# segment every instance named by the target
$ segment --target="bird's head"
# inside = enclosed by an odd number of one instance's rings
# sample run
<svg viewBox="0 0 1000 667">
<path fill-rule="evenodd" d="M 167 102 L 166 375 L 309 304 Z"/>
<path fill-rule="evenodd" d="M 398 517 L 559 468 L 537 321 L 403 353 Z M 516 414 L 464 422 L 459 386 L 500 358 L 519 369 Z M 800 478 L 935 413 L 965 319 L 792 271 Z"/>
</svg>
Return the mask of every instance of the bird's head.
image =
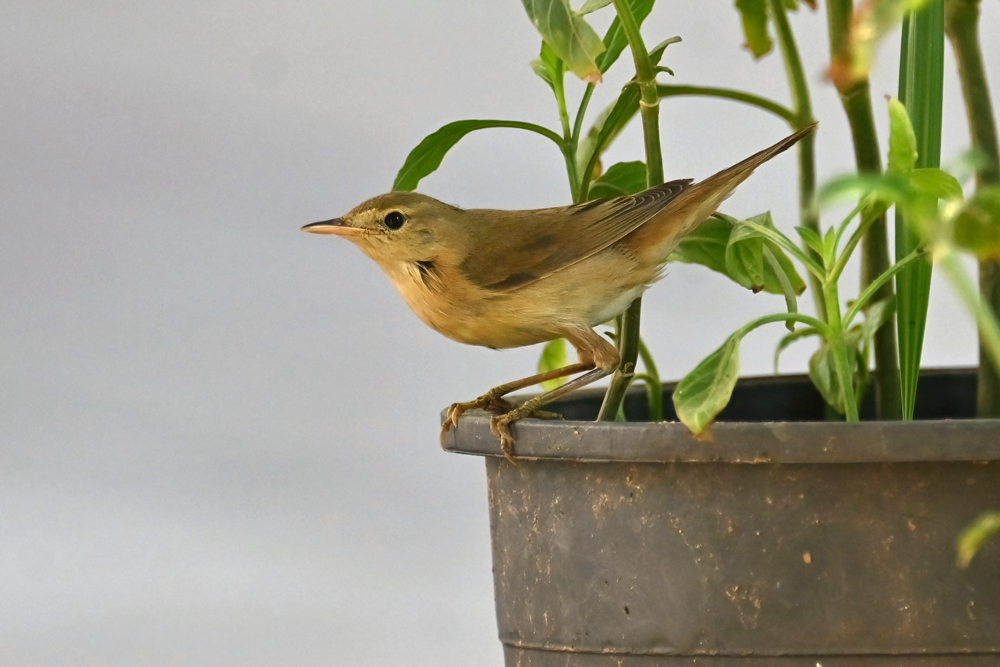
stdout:
<svg viewBox="0 0 1000 667">
<path fill-rule="evenodd" d="M 445 249 L 454 246 L 451 232 L 465 211 L 446 204 L 427 196 L 411 192 L 391 192 L 368 200 L 340 218 L 305 225 L 301 229 L 306 232 L 341 236 L 353 242 L 369 257 L 384 266 L 397 262 L 416 262 L 432 260 Z"/>
</svg>

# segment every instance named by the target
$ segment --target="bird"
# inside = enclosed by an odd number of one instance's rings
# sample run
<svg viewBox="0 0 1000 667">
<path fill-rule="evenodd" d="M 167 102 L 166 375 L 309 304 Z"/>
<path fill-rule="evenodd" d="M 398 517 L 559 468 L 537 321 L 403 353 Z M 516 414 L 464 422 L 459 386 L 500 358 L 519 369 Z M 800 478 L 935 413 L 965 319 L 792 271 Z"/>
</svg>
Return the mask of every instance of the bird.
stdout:
<svg viewBox="0 0 1000 667">
<path fill-rule="evenodd" d="M 690 179 L 673 180 L 634 194 L 559 207 L 529 210 L 463 209 L 415 192 L 396 191 L 370 198 L 341 217 L 302 226 L 304 232 L 340 236 L 350 241 L 381 268 L 419 319 L 436 331 L 459 343 L 498 349 L 519 347 L 564 338 L 577 350 L 577 363 L 497 386 L 475 400 L 452 404 L 442 427 L 442 438 L 467 410 L 478 408 L 495 413 L 490 426 L 508 460 L 515 461 L 511 424 L 521 418 L 558 416 L 540 411 L 541 406 L 612 373 L 621 361 L 616 347 L 593 328 L 614 319 L 661 277 L 666 259 L 684 237 L 717 211 L 720 204 L 759 166 L 783 152 L 815 129 L 815 122 L 763 150 L 697 183 Z M 580 373 L 579 377 L 516 406 L 503 397 L 514 391 Z"/>
</svg>

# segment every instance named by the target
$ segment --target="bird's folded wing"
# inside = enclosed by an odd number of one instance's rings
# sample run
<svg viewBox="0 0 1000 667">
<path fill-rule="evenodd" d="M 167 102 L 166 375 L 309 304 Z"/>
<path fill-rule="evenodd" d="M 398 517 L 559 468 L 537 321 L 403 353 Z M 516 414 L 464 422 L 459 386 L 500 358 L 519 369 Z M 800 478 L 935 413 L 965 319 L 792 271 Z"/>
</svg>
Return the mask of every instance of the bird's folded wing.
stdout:
<svg viewBox="0 0 1000 667">
<path fill-rule="evenodd" d="M 497 292 L 507 292 L 523 287 L 595 254 L 621 239 L 660 212 L 681 192 L 691 184 L 691 178 L 662 184 L 635 195 L 588 202 L 567 207 L 529 211 L 470 211 L 477 223 L 491 227 L 476 235 L 479 240 L 459 267 L 470 281 L 482 288 Z"/>
</svg>

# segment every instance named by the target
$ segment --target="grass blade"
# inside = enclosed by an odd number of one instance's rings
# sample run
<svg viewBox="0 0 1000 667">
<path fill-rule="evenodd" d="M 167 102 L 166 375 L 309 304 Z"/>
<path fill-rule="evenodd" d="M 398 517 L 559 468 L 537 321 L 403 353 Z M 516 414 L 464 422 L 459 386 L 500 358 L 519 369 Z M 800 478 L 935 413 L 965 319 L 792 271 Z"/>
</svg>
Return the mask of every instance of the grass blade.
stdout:
<svg viewBox="0 0 1000 667">
<path fill-rule="evenodd" d="M 920 10 L 908 16 L 904 22 L 900 69 L 899 97 L 906 107 L 916 136 L 918 157 L 916 167 L 940 167 L 940 140 L 941 136 L 944 46 L 944 0 L 933 0 Z M 912 420 L 928 306 L 931 277 L 931 263 L 929 257 L 914 262 L 897 275 L 897 317 L 903 418 Z M 897 209 L 896 220 L 896 260 L 901 259 L 911 253 L 920 242 L 917 235 Z"/>
</svg>

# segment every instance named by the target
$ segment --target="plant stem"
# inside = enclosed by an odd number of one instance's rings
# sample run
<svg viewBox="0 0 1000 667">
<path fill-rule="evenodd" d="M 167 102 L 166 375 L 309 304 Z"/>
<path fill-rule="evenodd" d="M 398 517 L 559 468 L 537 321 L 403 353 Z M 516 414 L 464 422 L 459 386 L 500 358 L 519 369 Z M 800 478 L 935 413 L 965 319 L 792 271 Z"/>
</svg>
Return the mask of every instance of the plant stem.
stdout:
<svg viewBox="0 0 1000 667">
<path fill-rule="evenodd" d="M 848 422 L 859 422 L 858 407 L 854 387 L 854 378 L 850 365 L 850 361 L 841 318 L 838 288 L 836 281 L 828 281 L 824 286 L 824 295 L 827 308 L 826 314 L 828 323 L 833 334 L 826 339 L 834 351 L 835 366 L 844 395 L 845 403 L 845 417 Z"/>
<path fill-rule="evenodd" d="M 636 79 L 640 92 L 640 113 L 642 118 L 647 172 L 647 187 L 663 184 L 663 172 L 658 120 L 659 100 L 654 69 L 641 36 L 638 24 L 626 0 L 614 0 L 615 7 L 632 52 L 637 75 Z M 631 304 L 622 317 L 622 326 L 618 340 L 620 359 L 619 365 L 613 375 L 598 417 L 602 421 L 613 421 L 633 375 L 638 355 L 641 297 Z"/>
<path fill-rule="evenodd" d="M 942 112 L 944 43 L 944 23 L 943 0 L 932 0 L 919 10 L 908 15 L 904 23 L 903 46 L 901 50 L 900 83 L 900 97 L 910 117 L 916 138 L 917 168 L 939 166 Z M 901 392 L 904 419 L 912 419 L 917 387 L 930 290 L 932 266 L 928 258 L 911 264 L 897 276 L 897 313 Z M 895 243 L 896 259 L 904 257 L 920 244 L 919 234 L 907 223 L 897 207 Z"/>
<path fill-rule="evenodd" d="M 636 377 L 643 379 L 647 384 L 649 408 L 649 420 L 656 422 L 663 420 L 663 401 L 662 384 L 655 361 L 645 344 L 640 337 L 639 344 L 639 354 L 643 363 L 645 374 Z"/>
<path fill-rule="evenodd" d="M 563 134 L 563 138 L 560 146 L 566 163 L 567 173 L 570 182 L 571 194 L 574 203 L 579 203 L 580 184 L 572 132 L 570 126 L 565 96 L 564 82 L 561 76 L 554 81 L 553 88 L 557 102 L 559 115 Z"/>
<path fill-rule="evenodd" d="M 1000 183 L 1000 150 L 998 144 L 997 132 L 978 35 L 979 11 L 980 0 L 946 0 L 945 7 L 946 30 L 954 50 L 968 118 L 973 147 L 983 153 L 987 163 L 978 169 L 976 175 L 977 188 Z M 985 335 L 981 329 L 979 347 L 977 415 L 981 417 L 1000 417 L 1000 375 L 992 364 L 986 363 L 988 349 Z M 981 297 L 994 312 L 1000 311 L 1000 261 L 986 260 L 979 263 L 979 289 Z"/>
<path fill-rule="evenodd" d="M 850 125 L 858 173 L 880 174 L 882 170 L 879 146 L 871 100 L 869 78 L 847 84 L 838 84 L 838 92 Z M 876 332 L 873 343 L 876 373 L 875 382 L 877 416 L 881 419 L 901 419 L 902 407 L 894 321 L 890 319 Z M 890 267 L 886 221 L 884 212 L 875 218 L 862 240 L 861 288 L 864 289 Z M 847 59 L 849 47 L 849 30 L 853 6 L 851 0 L 827 0 L 828 27 L 831 61 L 838 62 Z M 894 292 L 891 282 L 885 284 L 875 296 L 872 302 L 888 297 Z"/>
<path fill-rule="evenodd" d="M 769 6 L 788 79 L 794 113 L 794 118 L 791 123 L 794 130 L 801 130 L 815 122 L 812 111 L 808 85 L 796 43 L 788 20 L 785 0 L 768 0 Z M 800 217 L 801 225 L 822 236 L 816 199 L 815 138 L 815 133 L 811 133 L 801 139 L 798 146 L 799 172 Z M 821 320 L 825 317 L 826 309 L 822 284 L 811 274 L 809 278 L 817 314 Z M 805 250 L 814 261 L 822 266 L 822 260 L 816 252 L 806 246 Z"/>
<path fill-rule="evenodd" d="M 747 92 L 726 88 L 691 85 L 669 84 L 658 84 L 657 88 L 659 97 L 664 98 L 676 96 L 698 96 L 722 98 L 751 105 L 776 115 L 789 123 L 793 130 L 801 129 L 798 125 L 798 118 L 792 110 L 779 103 L 764 97 Z"/>
<path fill-rule="evenodd" d="M 873 303 L 872 299 L 880 286 L 888 281 L 906 266 L 924 255 L 926 251 L 921 248 L 914 251 L 909 255 L 897 262 L 868 286 L 857 298 L 844 316 L 842 322 L 844 329 L 848 330 L 860 310 L 869 303 Z"/>
<path fill-rule="evenodd" d="M 578 145 L 587 108 L 595 88 L 595 84 L 588 83 L 580 103 L 575 120 L 571 139 L 575 150 Z"/>
</svg>

